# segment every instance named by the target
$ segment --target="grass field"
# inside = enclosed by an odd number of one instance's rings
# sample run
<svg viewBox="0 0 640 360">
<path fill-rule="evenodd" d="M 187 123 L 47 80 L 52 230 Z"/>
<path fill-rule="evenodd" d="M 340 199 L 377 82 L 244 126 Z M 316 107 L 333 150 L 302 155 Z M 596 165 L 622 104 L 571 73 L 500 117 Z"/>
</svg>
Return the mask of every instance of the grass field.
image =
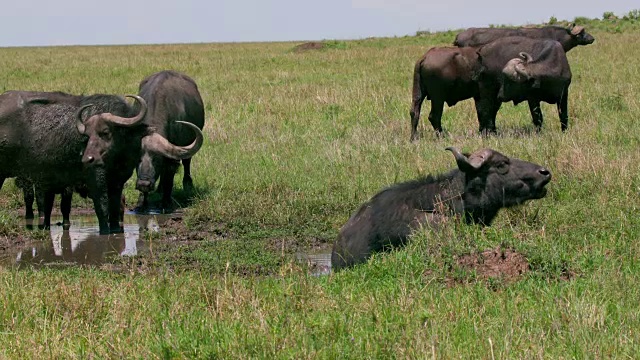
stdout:
<svg viewBox="0 0 640 360">
<path fill-rule="evenodd" d="M 297 43 L 262 43 L 26 48 L 1 48 L 0 89 L 61 90 L 73 93 L 136 93 L 140 79 L 158 70 L 176 69 L 196 79 L 206 105 L 205 145 L 192 161 L 197 197 L 185 211 L 183 230 L 169 242 L 169 234 L 149 234 L 146 239 L 159 249 L 151 256 L 120 260 L 128 270 L 116 273 L 90 268 L 59 270 L 19 270 L 0 267 L 0 358 L 622 358 L 640 355 L 640 152 L 640 66 L 640 27 L 625 27 L 623 31 L 587 28 L 597 41 L 568 53 L 573 76 L 569 99 L 569 132 L 561 133 L 555 105 L 543 105 L 545 121 L 541 134 L 534 134 L 527 105 L 503 104 L 497 119 L 499 136 L 480 138 L 472 100 L 444 110 L 443 124 L 449 135 L 437 139 L 426 119 L 430 105 L 425 101 L 420 128 L 424 137 L 416 143 L 409 143 L 411 83 L 414 62 L 431 46 L 451 44 L 455 33 L 331 42 L 324 50 L 292 52 Z M 405 249 L 375 256 L 368 264 L 327 276 L 314 277 L 292 257 L 296 251 L 330 245 L 341 227 L 361 203 L 387 185 L 456 166 L 447 145 L 470 151 L 485 147 L 547 166 L 554 175 L 546 198 L 500 213 L 492 227 L 483 229 L 451 220 L 441 231 L 419 230 Z M 460 256 L 498 247 L 513 249 L 526 257 L 530 270 L 513 283 L 499 278 L 484 280 L 476 272 L 456 265 Z M 0 192 L 0 236 L 42 238 L 47 236 L 19 228 L 21 197 L 10 179 Z M 125 192 L 133 202 L 137 196 L 131 180 Z"/>
</svg>

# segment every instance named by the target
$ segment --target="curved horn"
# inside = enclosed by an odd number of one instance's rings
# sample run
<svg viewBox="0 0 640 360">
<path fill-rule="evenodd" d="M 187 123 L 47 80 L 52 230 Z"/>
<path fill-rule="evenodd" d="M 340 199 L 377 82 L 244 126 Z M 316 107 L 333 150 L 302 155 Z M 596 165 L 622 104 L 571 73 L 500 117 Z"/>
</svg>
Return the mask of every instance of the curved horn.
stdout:
<svg viewBox="0 0 640 360">
<path fill-rule="evenodd" d="M 466 156 L 461 153 L 457 148 L 453 147 L 447 147 L 445 150 L 451 151 L 453 154 L 455 158 L 458 168 L 464 173 L 476 171 L 478 169 L 472 165 L 468 160 Z"/>
<path fill-rule="evenodd" d="M 112 113 L 104 113 L 100 114 L 100 117 L 107 121 L 120 126 L 129 127 L 134 126 L 141 122 L 144 118 L 146 114 L 147 109 L 147 105 L 145 100 L 141 97 L 137 95 L 125 95 L 126 97 L 130 97 L 135 99 L 140 105 L 140 112 L 135 116 L 131 118 L 126 118 L 111 114 Z"/>
<path fill-rule="evenodd" d="M 93 106 L 93 104 L 88 104 L 83 106 L 76 111 L 76 126 L 80 134 L 84 134 L 85 133 L 85 129 L 84 120 L 82 117 L 83 111 L 87 108 Z"/>
<path fill-rule="evenodd" d="M 531 62 L 533 60 L 531 55 L 529 53 L 525 52 L 520 52 L 519 55 L 524 61 L 526 63 Z"/>
<path fill-rule="evenodd" d="M 176 123 L 188 126 L 195 132 L 196 137 L 192 144 L 185 146 L 179 146 L 172 144 L 163 136 L 155 132 L 142 138 L 143 148 L 147 150 L 164 156 L 174 160 L 181 160 L 190 158 L 199 151 L 203 143 L 203 135 L 201 130 L 195 125 L 191 123 L 182 121 L 176 121 Z"/>
</svg>

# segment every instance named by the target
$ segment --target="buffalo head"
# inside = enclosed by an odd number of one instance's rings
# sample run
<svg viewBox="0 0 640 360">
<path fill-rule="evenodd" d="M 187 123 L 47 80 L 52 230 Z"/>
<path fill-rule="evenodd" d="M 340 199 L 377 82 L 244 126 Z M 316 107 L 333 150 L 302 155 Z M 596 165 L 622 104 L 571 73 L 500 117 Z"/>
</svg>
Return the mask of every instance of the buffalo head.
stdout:
<svg viewBox="0 0 640 360">
<path fill-rule="evenodd" d="M 129 118 L 122 117 L 108 113 L 100 113 L 91 116 L 84 121 L 82 115 L 84 110 L 94 105 L 90 104 L 81 107 L 76 114 L 76 125 L 79 132 L 89 137 L 82 159 L 83 164 L 93 166 L 102 166 L 114 148 L 121 146 L 126 146 L 124 139 L 120 139 L 120 136 L 114 136 L 114 132 L 124 127 L 133 127 L 141 123 L 145 116 L 147 109 L 146 101 L 137 95 L 127 95 L 127 97 L 132 97 L 139 103 L 141 108 L 139 113 L 133 117 Z M 117 143 L 122 140 L 122 144 Z"/>
<path fill-rule="evenodd" d="M 532 59 L 531 55 L 525 52 L 520 52 L 518 58 L 514 58 L 507 62 L 505 66 L 502 71 L 504 75 L 510 79 L 515 82 L 521 83 L 526 81 L 531 78 L 530 74 L 526 71 L 526 66 Z"/>
<path fill-rule="evenodd" d="M 137 168 L 138 178 L 136 185 L 136 189 L 143 192 L 148 192 L 152 191 L 159 174 L 156 173 L 156 169 L 163 169 L 163 162 L 167 166 L 166 159 L 174 160 L 173 166 L 178 166 L 178 161 L 190 158 L 199 150 L 203 143 L 203 135 L 200 129 L 195 125 L 189 122 L 181 121 L 176 121 L 176 124 L 190 128 L 193 132 L 195 136 L 193 143 L 187 146 L 179 146 L 171 144 L 166 138 L 155 132 L 150 133 L 142 139 L 142 155 Z"/>
<path fill-rule="evenodd" d="M 567 32 L 571 35 L 572 40 L 575 41 L 576 45 L 586 45 L 591 44 L 596 40 L 593 36 L 586 32 L 584 26 L 579 26 L 572 24 L 567 28 Z"/>
<path fill-rule="evenodd" d="M 539 199 L 544 197 L 547 191 L 545 187 L 551 179 L 551 172 L 545 168 L 533 163 L 509 157 L 490 149 L 481 149 L 469 155 L 465 155 L 453 147 L 446 148 L 453 153 L 458 167 L 466 176 L 466 190 L 471 196 L 466 199 L 471 203 L 475 196 L 482 202 L 491 203 L 495 206 L 508 207 L 520 204 L 531 199 Z"/>
</svg>

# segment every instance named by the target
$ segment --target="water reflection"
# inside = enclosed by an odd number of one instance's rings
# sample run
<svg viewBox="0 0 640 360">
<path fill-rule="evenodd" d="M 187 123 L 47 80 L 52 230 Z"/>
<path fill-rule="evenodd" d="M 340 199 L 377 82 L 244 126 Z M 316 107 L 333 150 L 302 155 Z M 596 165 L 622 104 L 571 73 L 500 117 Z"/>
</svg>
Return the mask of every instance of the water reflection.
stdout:
<svg viewBox="0 0 640 360">
<path fill-rule="evenodd" d="M 182 216 L 178 213 L 165 215 L 155 214 L 125 214 L 124 221 L 124 233 L 107 235 L 99 235 L 99 228 L 95 215 L 73 216 L 70 230 L 64 230 L 61 225 L 51 225 L 50 236 L 48 240 L 5 251 L 1 261 L 3 265 L 16 266 L 20 267 L 28 265 L 38 267 L 46 266 L 51 267 L 62 267 L 78 265 L 100 265 L 105 263 L 115 256 L 134 256 L 143 253 L 148 250 L 146 244 L 140 237 L 141 232 L 149 231 L 154 232 L 158 231 L 169 219 Z M 52 224 L 57 224 L 59 219 L 52 217 Z M 33 226 L 33 222 L 27 221 L 26 226 Z"/>
<path fill-rule="evenodd" d="M 331 274 L 331 249 L 325 250 L 327 249 L 316 252 L 304 253 L 300 253 L 296 254 L 297 260 L 307 265 L 310 273 L 317 276 L 326 275 Z"/>
</svg>

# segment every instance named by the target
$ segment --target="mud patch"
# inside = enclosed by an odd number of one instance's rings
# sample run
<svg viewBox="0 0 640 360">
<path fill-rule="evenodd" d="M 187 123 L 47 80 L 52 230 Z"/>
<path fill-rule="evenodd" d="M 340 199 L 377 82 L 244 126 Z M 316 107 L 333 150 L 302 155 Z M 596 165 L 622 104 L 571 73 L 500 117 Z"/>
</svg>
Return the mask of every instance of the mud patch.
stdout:
<svg viewBox="0 0 640 360">
<path fill-rule="evenodd" d="M 447 286 L 469 283 L 475 280 L 486 281 L 495 285 L 496 283 L 509 284 L 519 280 L 530 271 L 530 266 L 525 256 L 511 249 L 504 249 L 499 247 L 492 249 L 488 249 L 480 253 L 474 253 L 460 256 L 455 259 L 444 281 Z"/>
<path fill-rule="evenodd" d="M 322 42 L 308 42 L 295 46 L 293 49 L 294 52 L 301 52 L 311 50 L 320 50 L 326 48 L 326 44 Z"/>
</svg>

